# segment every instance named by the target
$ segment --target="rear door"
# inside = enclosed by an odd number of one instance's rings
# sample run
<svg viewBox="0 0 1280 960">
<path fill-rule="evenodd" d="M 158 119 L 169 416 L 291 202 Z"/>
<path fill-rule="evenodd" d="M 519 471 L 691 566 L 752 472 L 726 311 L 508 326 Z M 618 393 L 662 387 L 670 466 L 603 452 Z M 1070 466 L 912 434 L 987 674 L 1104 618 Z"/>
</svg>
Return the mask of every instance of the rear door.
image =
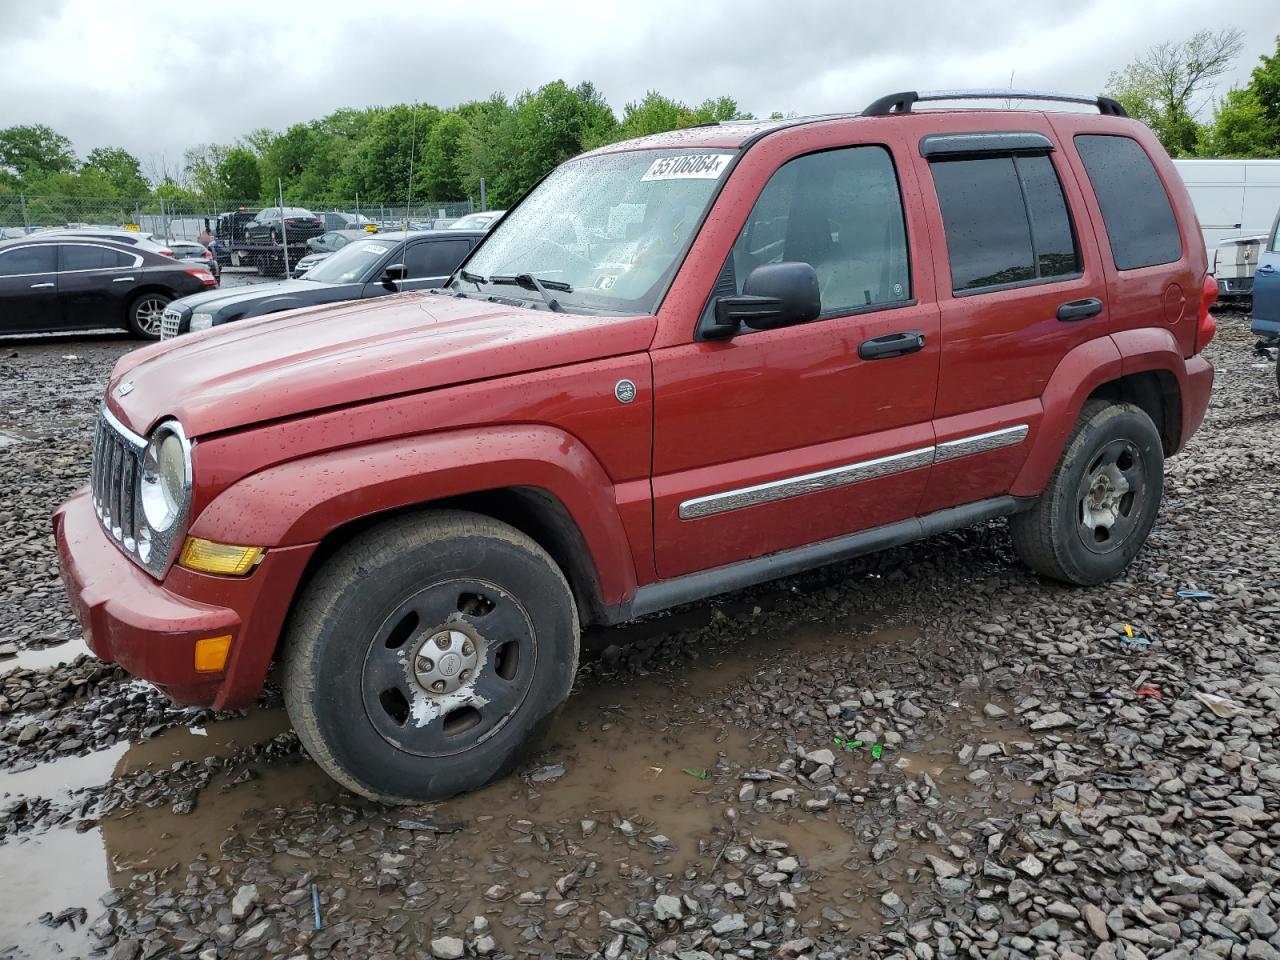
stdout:
<svg viewBox="0 0 1280 960">
<path fill-rule="evenodd" d="M 938 279 L 942 348 L 935 422 L 937 454 L 921 514 L 1006 493 L 1026 457 L 1041 416 L 1041 395 L 1058 364 L 1076 345 L 1107 334 L 1106 278 L 1087 219 L 1072 212 L 1084 210 L 1079 189 L 1047 122 L 1039 114 L 982 115 L 980 120 L 959 113 L 933 117 L 923 114 L 906 120 L 917 130 L 916 162 L 929 215 Z"/>
<path fill-rule="evenodd" d="M 822 141 L 794 145 L 781 158 L 765 149 L 746 155 L 737 177 L 767 176 L 723 266 L 703 318 L 714 309 L 715 295 L 738 295 L 753 268 L 783 261 L 808 262 L 818 275 L 822 314 L 813 322 L 771 330 L 741 330 L 730 339 L 706 339 L 690 329 L 691 341 L 652 352 L 655 403 L 653 465 L 654 556 L 659 577 L 666 579 L 837 537 L 911 517 L 925 488 L 932 456 L 932 415 L 938 356 L 938 316 L 925 225 L 915 204 L 904 209 L 903 197 L 916 194 L 907 159 L 883 142 L 849 144 L 837 128 L 828 149 L 818 149 Z M 894 336 L 907 347 L 895 354 L 873 345 Z"/>
<path fill-rule="evenodd" d="M 64 306 L 65 325 L 69 328 L 119 327 L 126 323 L 126 311 L 143 277 L 141 256 L 101 245 L 86 242 L 58 244 L 59 266 L 58 274 L 59 294 Z"/>
<path fill-rule="evenodd" d="M 425 238 L 409 242 L 404 261 L 407 269 L 407 279 L 396 284 L 398 291 L 438 288 L 444 284 L 471 248 L 471 241 L 466 238 Z"/>
<path fill-rule="evenodd" d="M 55 329 L 61 327 L 62 313 L 57 286 L 57 260 L 56 245 L 47 243 L 11 248 L 0 251 L 0 331 L 7 333 L 24 333 Z"/>
<path fill-rule="evenodd" d="M 1254 332 L 1264 336 L 1280 337 L 1280 215 L 1278 215 L 1267 244 L 1260 256 L 1254 279 L 1252 317 L 1254 325 Z"/>
</svg>

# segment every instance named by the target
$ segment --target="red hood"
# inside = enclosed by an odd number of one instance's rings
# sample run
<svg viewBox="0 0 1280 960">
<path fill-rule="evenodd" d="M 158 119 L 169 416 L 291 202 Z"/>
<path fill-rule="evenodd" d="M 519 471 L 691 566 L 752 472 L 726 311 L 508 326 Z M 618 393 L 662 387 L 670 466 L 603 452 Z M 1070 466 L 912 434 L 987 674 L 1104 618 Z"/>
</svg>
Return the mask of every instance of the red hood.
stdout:
<svg viewBox="0 0 1280 960">
<path fill-rule="evenodd" d="M 642 351 L 651 344 L 656 322 L 653 317 L 619 317 L 555 313 L 440 295 L 413 293 L 388 298 L 258 317 L 127 353 L 117 364 L 107 390 L 108 406 L 131 428 L 145 436 L 160 419 L 176 416 L 189 436 L 194 437 L 328 408 L 444 386 Z M 118 387 L 126 380 L 133 385 L 122 398 Z"/>
</svg>

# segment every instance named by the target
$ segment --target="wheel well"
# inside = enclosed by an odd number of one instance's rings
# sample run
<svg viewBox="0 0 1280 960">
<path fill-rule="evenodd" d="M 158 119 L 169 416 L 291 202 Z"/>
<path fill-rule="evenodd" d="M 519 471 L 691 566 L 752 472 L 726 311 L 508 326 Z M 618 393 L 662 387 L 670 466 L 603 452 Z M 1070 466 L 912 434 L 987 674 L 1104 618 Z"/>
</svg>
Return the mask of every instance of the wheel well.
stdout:
<svg viewBox="0 0 1280 960">
<path fill-rule="evenodd" d="M 341 546 L 363 530 L 390 519 L 432 509 L 465 510 L 484 515 L 508 524 L 529 536 L 549 554 L 562 571 L 574 595 L 582 625 L 601 622 L 604 616 L 604 605 L 586 541 L 569 512 L 557 498 L 546 491 L 531 487 L 512 487 L 476 492 L 386 511 L 355 519 L 331 531 L 324 537 L 310 560 L 295 592 L 296 598 L 310 579 Z"/>
<path fill-rule="evenodd" d="M 1161 436 L 1164 453 L 1168 456 L 1174 454 L 1178 449 L 1181 438 L 1181 403 L 1180 390 L 1176 378 L 1168 371 L 1146 371 L 1128 375 L 1101 385 L 1091 393 L 1089 399 L 1099 398 L 1115 402 L 1129 402 L 1139 407 L 1151 418 Z"/>
<path fill-rule="evenodd" d="M 139 299 L 148 294 L 157 293 L 165 296 L 172 300 L 178 298 L 174 291 L 156 283 L 143 284 L 133 291 L 124 308 L 124 322 L 128 324 L 133 306 Z"/>
</svg>

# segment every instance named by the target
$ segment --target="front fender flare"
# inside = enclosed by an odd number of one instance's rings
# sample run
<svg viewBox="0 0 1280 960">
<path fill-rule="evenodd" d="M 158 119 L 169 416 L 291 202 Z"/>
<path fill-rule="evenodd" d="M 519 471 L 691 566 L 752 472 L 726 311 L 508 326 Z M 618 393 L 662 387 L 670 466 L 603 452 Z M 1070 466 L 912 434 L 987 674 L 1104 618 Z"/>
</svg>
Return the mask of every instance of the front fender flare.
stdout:
<svg viewBox="0 0 1280 960">
<path fill-rule="evenodd" d="M 512 425 L 400 438 L 328 452 L 280 464 L 240 479 L 221 493 L 197 516 L 189 534 L 221 542 L 279 547 L 316 542 L 347 523 L 388 511 L 411 507 L 454 496 L 512 487 L 538 488 L 559 500 L 582 533 L 604 604 L 619 603 L 635 594 L 636 574 L 628 542 L 618 511 L 614 484 L 590 450 L 575 437 L 546 425 Z"/>
</svg>

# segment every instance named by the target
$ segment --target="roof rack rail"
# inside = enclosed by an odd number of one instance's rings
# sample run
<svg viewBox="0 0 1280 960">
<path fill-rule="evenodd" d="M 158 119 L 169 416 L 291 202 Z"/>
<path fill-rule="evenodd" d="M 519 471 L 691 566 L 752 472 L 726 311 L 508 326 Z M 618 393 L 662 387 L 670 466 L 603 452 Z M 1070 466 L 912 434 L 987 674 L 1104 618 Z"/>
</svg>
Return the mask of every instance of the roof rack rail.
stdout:
<svg viewBox="0 0 1280 960">
<path fill-rule="evenodd" d="M 908 91 L 891 94 L 875 100 L 862 112 L 862 116 L 881 116 L 899 113 L 910 113 L 914 103 L 927 101 L 1008 99 L 1015 100 L 1033 100 L 1075 103 L 1096 106 L 1101 114 L 1120 117 L 1129 116 L 1123 106 L 1116 100 L 1103 96 L 1087 96 L 1031 90 L 1006 89 Z"/>
</svg>

